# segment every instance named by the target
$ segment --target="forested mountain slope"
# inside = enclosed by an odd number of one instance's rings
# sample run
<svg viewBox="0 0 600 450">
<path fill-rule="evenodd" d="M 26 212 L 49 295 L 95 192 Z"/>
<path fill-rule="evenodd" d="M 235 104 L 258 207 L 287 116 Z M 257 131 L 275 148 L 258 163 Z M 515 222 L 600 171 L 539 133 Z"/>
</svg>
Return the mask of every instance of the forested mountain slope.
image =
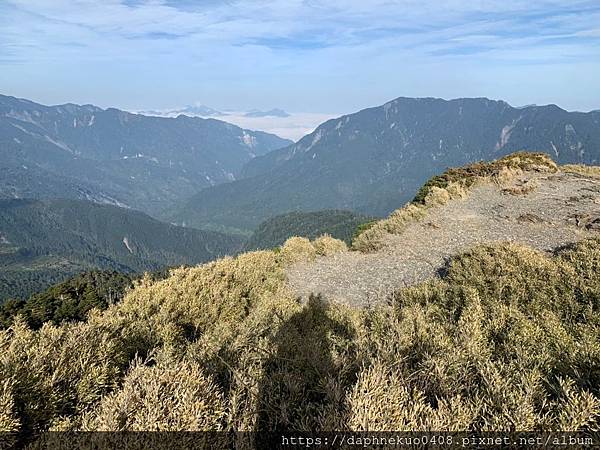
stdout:
<svg viewBox="0 0 600 450">
<path fill-rule="evenodd" d="M 173 201 L 181 200 L 203 188 L 235 179 L 244 164 L 254 157 L 287 145 L 292 142 L 270 134 L 246 130 L 218 120 L 193 118 L 182 115 L 175 118 L 162 118 L 133 114 L 113 108 L 104 109 L 91 105 L 74 105 L 45 106 L 26 100 L 0 95 L 0 197 L 8 198 L 23 197 L 50 198 L 54 196 L 90 200 L 124 205 L 155 214 L 169 207 Z"/>
<path fill-rule="evenodd" d="M 174 216 L 174 220 L 197 226 L 226 227 L 245 230 L 253 229 L 266 218 L 290 211 L 310 211 L 322 209 L 346 209 L 382 217 L 412 198 L 420 185 L 433 175 L 451 167 L 481 160 L 491 160 L 518 150 L 542 151 L 552 156 L 557 162 L 595 164 L 600 160 L 600 112 L 568 112 L 554 105 L 515 108 L 504 102 L 480 98 L 455 100 L 399 98 L 384 105 L 328 121 L 297 143 L 249 162 L 243 171 L 245 179 L 203 190 L 183 205 Z"/>
<path fill-rule="evenodd" d="M 179 227 L 158 221 L 140 212 L 113 206 L 73 200 L 14 200 L 0 200 L 0 299 L 11 297 L 22 298 L 72 274 L 95 268 L 114 269 L 125 272 L 139 272 L 186 264 L 195 264 L 211 260 L 223 255 L 236 253 L 243 243 L 239 238 L 218 233 Z"/>
</svg>

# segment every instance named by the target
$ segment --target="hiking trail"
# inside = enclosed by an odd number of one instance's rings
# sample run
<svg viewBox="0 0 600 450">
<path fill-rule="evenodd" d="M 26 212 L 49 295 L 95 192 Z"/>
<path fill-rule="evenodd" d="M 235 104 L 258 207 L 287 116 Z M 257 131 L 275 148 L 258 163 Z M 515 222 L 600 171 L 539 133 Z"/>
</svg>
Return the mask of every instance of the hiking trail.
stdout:
<svg viewBox="0 0 600 450">
<path fill-rule="evenodd" d="M 484 182 L 471 189 L 465 198 L 451 200 L 446 204 L 429 209 L 425 218 L 409 224 L 400 235 L 386 235 L 385 245 L 381 250 L 371 253 L 350 251 L 319 258 L 315 261 L 298 263 L 287 269 L 288 284 L 299 297 L 306 298 L 311 294 L 319 294 L 325 299 L 360 307 L 367 307 L 386 302 L 392 292 L 439 275 L 449 258 L 479 244 L 506 242 L 523 244 L 542 251 L 549 251 L 585 238 L 600 237 L 600 179 L 579 174 L 563 172 L 552 173 L 524 172 L 510 182 L 517 187 L 529 183 L 537 187 L 527 194 L 510 194 L 505 191 L 506 186 L 501 186 L 491 181 Z"/>
</svg>

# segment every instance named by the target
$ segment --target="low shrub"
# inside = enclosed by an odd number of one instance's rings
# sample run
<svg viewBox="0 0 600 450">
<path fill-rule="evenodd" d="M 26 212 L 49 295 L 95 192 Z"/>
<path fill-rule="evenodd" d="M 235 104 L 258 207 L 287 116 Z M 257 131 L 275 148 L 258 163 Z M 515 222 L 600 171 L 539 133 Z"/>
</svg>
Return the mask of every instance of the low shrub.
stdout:
<svg viewBox="0 0 600 450">
<path fill-rule="evenodd" d="M 316 256 L 316 252 L 314 247 L 311 243 L 309 239 L 300 237 L 290 237 L 281 248 L 280 255 L 285 264 L 289 265 L 298 262 L 305 262 L 314 260 Z"/>
<path fill-rule="evenodd" d="M 397 291 L 390 306 L 363 311 L 330 304 L 314 296 L 302 305 L 285 285 L 284 269 L 289 260 L 273 252 L 254 252 L 193 268 L 176 269 L 164 280 L 141 279 L 123 301 L 102 312 L 94 310 L 85 323 L 47 324 L 33 331 L 20 318 L 0 334 L 0 427 L 26 440 L 46 430 L 300 430 L 455 430 L 475 432 L 490 430 L 595 430 L 600 423 L 600 238 L 569 246 L 551 255 L 512 244 L 481 245 L 450 260 L 444 277 Z M 247 434 L 239 437 L 247 447 L 265 447 Z M 310 254 L 303 240 L 291 247 Z"/>
<path fill-rule="evenodd" d="M 432 178 L 420 189 L 413 200 L 414 203 L 425 204 L 425 200 L 427 196 L 433 188 L 438 188 L 447 189 L 451 184 L 455 183 L 467 190 L 480 181 L 484 179 L 493 179 L 499 177 L 500 180 L 505 180 L 516 174 L 526 171 L 546 172 L 553 173 L 558 171 L 558 167 L 550 157 L 543 153 L 517 152 L 491 162 L 480 162 L 458 168 L 452 168 L 440 175 Z"/>
<path fill-rule="evenodd" d="M 21 424 L 17 415 L 16 406 L 14 400 L 13 392 L 15 381 L 12 379 L 5 379 L 0 386 L 0 429 L 4 433 L 18 432 Z"/>
<path fill-rule="evenodd" d="M 35 433 L 52 426 L 54 421 L 63 416 L 76 416 L 96 402 L 104 395 L 117 387 L 121 370 L 127 366 L 128 362 L 123 352 L 120 339 L 103 333 L 91 324 L 68 324 L 58 327 L 48 323 L 38 331 L 31 330 L 21 319 L 17 319 L 9 329 L 0 332 L 0 379 L 7 390 L 4 395 L 12 393 L 12 400 L 3 400 L 13 403 L 13 423 L 20 423 L 19 431 L 25 435 Z"/>
<path fill-rule="evenodd" d="M 199 365 L 186 362 L 167 360 L 151 366 L 138 360 L 124 379 L 120 389 L 103 397 L 96 408 L 83 417 L 81 429 L 85 431 L 175 431 L 181 430 L 198 431 L 218 431 L 224 428 L 226 411 L 224 398 L 216 384 L 203 371 Z"/>
<path fill-rule="evenodd" d="M 393 212 L 388 218 L 373 224 L 370 228 L 359 235 L 353 242 L 352 248 L 361 251 L 366 252 L 379 250 L 383 245 L 383 239 L 386 234 L 398 234 L 402 232 L 408 224 L 426 217 L 426 207 L 421 205 L 417 205 L 409 203 L 402 208 Z"/>
<path fill-rule="evenodd" d="M 526 195 L 536 190 L 539 186 L 539 182 L 535 180 L 528 180 L 516 183 L 515 185 L 511 185 L 507 186 L 502 189 L 503 192 L 511 195 L 520 196 Z"/>
<path fill-rule="evenodd" d="M 563 171 L 570 173 L 574 173 L 586 176 L 596 177 L 600 177 L 600 166 L 576 165 L 564 165 L 559 168 Z"/>
<path fill-rule="evenodd" d="M 324 235 L 314 240 L 312 244 L 315 250 L 316 255 L 323 256 L 327 256 L 332 255 L 338 253 L 347 251 L 348 249 L 347 245 L 343 241 L 334 238 L 328 235 Z"/>
<path fill-rule="evenodd" d="M 368 230 L 380 221 L 378 220 L 373 220 L 362 224 L 358 226 L 354 232 L 352 237 L 352 241 L 356 240 L 357 237 L 364 232 Z"/>
<path fill-rule="evenodd" d="M 392 310 L 373 312 L 366 334 L 372 363 L 362 371 L 349 399 L 354 427 L 371 429 L 552 430 L 595 429 L 600 418 L 600 326 L 598 296 L 600 277 L 597 273 L 600 255 L 600 240 L 589 240 L 560 251 L 555 257 L 520 246 L 509 244 L 478 247 L 453 259 L 443 280 L 435 280 L 399 291 L 395 296 Z"/>
</svg>

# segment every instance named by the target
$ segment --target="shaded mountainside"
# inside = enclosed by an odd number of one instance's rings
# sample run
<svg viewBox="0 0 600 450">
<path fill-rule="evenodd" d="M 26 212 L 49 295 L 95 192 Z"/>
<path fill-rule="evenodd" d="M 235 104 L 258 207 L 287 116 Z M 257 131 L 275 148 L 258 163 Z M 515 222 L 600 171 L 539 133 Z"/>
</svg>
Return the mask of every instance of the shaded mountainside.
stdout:
<svg viewBox="0 0 600 450">
<path fill-rule="evenodd" d="M 330 210 L 311 212 L 294 212 L 277 216 L 262 222 L 243 247 L 245 251 L 261 249 L 269 249 L 280 246 L 290 237 L 297 236 L 313 239 L 326 234 L 350 244 L 353 236 L 359 226 L 374 219 L 369 217 L 356 214 L 350 211 Z"/>
<path fill-rule="evenodd" d="M 62 192 L 60 197 L 99 200 L 115 204 L 119 203 L 155 214 L 169 206 L 172 201 L 181 200 L 203 188 L 235 179 L 244 164 L 254 157 L 288 145 L 292 142 L 264 132 L 248 131 L 222 121 L 181 116 L 174 118 L 148 117 L 111 108 L 105 110 L 91 105 L 73 105 L 45 106 L 25 100 L 0 95 L 0 196 L 10 199 L 30 192 L 41 198 L 49 198 L 34 179 L 49 179 L 52 191 Z M 22 177 L 21 182 L 10 176 L 17 170 L 25 173 L 31 171 L 32 175 Z"/>
<path fill-rule="evenodd" d="M 450 167 L 480 160 L 491 160 L 518 150 L 534 150 L 548 153 L 560 163 L 579 163 L 594 164 L 600 161 L 600 112 L 581 113 L 565 111 L 554 105 L 515 108 L 502 101 L 483 99 L 461 99 L 455 100 L 399 98 L 384 105 L 328 121 L 297 143 L 250 161 L 241 172 L 245 179 L 201 191 L 174 214 L 174 220 L 196 226 L 223 226 L 247 230 L 253 229 L 266 218 L 293 210 L 346 209 L 382 217 L 412 198 L 418 189 L 429 177 Z"/>
<path fill-rule="evenodd" d="M 119 201 L 97 186 L 65 175 L 57 175 L 34 165 L 8 167 L 0 167 L 0 199 L 52 199 L 59 198 L 89 200 L 100 203 L 119 205 Z"/>
<path fill-rule="evenodd" d="M 15 297 L 23 298 L 72 274 L 95 268 L 114 269 L 124 272 L 138 272 L 185 264 L 196 264 L 237 252 L 242 245 L 241 239 L 219 233 L 179 227 L 158 221 L 143 213 L 123 208 L 75 200 L 16 200 L 0 200 L 0 298 Z"/>
</svg>

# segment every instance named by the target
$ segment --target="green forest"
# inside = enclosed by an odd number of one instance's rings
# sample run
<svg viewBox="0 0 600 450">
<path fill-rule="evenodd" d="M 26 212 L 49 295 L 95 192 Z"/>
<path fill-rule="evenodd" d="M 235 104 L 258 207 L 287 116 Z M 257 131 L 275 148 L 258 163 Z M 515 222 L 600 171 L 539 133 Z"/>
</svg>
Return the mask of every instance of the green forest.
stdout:
<svg viewBox="0 0 600 450">
<path fill-rule="evenodd" d="M 257 227 L 244 246 L 245 251 L 268 249 L 280 246 L 289 238 L 295 236 L 313 239 L 323 235 L 329 235 L 350 245 L 353 237 L 360 226 L 365 223 L 372 221 L 373 219 L 350 211 L 336 210 L 325 210 L 312 212 L 293 212 L 277 216 L 267 220 Z"/>
</svg>

